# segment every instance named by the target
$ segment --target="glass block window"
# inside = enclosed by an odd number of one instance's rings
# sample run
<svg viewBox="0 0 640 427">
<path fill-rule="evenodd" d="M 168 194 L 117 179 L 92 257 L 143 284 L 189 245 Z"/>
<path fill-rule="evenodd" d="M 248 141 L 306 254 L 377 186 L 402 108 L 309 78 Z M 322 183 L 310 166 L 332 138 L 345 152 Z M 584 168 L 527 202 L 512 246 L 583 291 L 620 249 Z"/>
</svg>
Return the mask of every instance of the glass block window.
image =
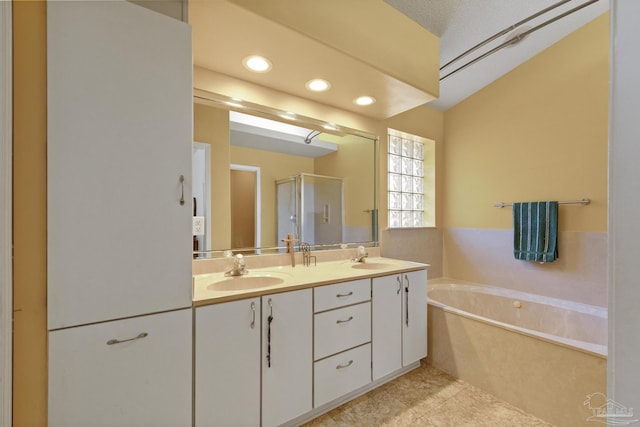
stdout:
<svg viewBox="0 0 640 427">
<path fill-rule="evenodd" d="M 389 228 L 408 228 L 423 227 L 433 225 L 425 223 L 425 154 L 425 143 L 432 142 L 423 138 L 389 129 L 388 144 L 388 222 Z"/>
</svg>

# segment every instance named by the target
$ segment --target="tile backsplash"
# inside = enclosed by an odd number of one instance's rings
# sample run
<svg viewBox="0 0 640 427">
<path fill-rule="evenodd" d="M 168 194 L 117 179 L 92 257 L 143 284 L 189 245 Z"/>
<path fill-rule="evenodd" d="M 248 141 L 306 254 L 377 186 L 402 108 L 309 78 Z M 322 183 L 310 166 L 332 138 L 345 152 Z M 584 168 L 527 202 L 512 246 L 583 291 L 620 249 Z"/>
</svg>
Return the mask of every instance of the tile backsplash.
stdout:
<svg viewBox="0 0 640 427">
<path fill-rule="evenodd" d="M 509 229 L 479 229 L 454 228 L 444 230 L 443 276 L 489 285 L 512 289 L 599 306 L 607 306 L 607 233 L 587 232 L 559 232 L 558 237 L 559 258 L 551 263 L 542 264 L 514 259 L 513 253 L 513 231 Z"/>
</svg>

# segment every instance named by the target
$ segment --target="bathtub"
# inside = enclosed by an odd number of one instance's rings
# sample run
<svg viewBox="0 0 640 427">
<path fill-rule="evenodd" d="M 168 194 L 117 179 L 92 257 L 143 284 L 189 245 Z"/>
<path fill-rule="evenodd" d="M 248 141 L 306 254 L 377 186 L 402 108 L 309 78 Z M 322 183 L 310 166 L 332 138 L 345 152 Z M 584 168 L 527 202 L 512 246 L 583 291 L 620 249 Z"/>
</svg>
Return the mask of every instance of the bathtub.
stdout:
<svg viewBox="0 0 640 427">
<path fill-rule="evenodd" d="M 496 287 L 448 279 L 429 280 L 428 293 L 428 330 L 429 362 L 437 368 L 479 387 L 510 403 L 555 425 L 570 426 L 591 425 L 586 419 L 593 414 L 583 403 L 589 394 L 596 392 L 606 393 L 607 314 L 606 308 L 562 300 Z"/>
<path fill-rule="evenodd" d="M 607 351 L 607 308 L 556 299 L 503 288 L 467 283 L 440 280 L 439 282 L 431 283 L 428 290 L 428 300 L 430 304 L 461 315 L 534 337 L 606 357 Z"/>
</svg>

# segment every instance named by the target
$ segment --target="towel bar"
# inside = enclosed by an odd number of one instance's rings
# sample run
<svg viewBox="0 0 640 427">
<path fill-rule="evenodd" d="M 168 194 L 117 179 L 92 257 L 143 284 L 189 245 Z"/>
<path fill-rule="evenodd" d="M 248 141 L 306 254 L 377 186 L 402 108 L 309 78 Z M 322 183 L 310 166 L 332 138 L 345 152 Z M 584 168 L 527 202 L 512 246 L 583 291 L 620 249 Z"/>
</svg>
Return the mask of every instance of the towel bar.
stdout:
<svg viewBox="0 0 640 427">
<path fill-rule="evenodd" d="M 558 204 L 579 204 L 586 205 L 590 204 L 590 199 L 586 198 L 584 198 L 580 200 L 568 201 L 559 201 Z M 501 208 L 509 206 L 513 206 L 513 203 L 505 203 L 501 202 L 493 205 L 495 207 Z"/>
</svg>

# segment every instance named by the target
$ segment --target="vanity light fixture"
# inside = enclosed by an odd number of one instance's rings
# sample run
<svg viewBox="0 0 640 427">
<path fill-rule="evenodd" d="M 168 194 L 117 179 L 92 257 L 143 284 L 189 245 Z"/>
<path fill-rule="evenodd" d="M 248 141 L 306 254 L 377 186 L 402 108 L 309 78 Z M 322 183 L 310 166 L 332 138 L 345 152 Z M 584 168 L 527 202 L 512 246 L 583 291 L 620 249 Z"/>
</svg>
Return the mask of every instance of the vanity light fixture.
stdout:
<svg viewBox="0 0 640 427">
<path fill-rule="evenodd" d="M 262 56 L 256 55 L 251 55 L 244 58 L 242 62 L 245 67 L 251 71 L 259 73 L 264 73 L 270 71 L 272 67 L 272 64 L 270 60 Z"/>
<path fill-rule="evenodd" d="M 331 86 L 331 85 L 327 80 L 321 79 L 312 79 L 306 83 L 306 88 L 309 90 L 316 92 L 320 92 L 328 90 Z"/>
<path fill-rule="evenodd" d="M 367 106 L 372 104 L 376 102 L 375 98 L 371 96 L 361 96 L 353 100 L 353 102 L 357 105 L 362 106 Z"/>
</svg>

